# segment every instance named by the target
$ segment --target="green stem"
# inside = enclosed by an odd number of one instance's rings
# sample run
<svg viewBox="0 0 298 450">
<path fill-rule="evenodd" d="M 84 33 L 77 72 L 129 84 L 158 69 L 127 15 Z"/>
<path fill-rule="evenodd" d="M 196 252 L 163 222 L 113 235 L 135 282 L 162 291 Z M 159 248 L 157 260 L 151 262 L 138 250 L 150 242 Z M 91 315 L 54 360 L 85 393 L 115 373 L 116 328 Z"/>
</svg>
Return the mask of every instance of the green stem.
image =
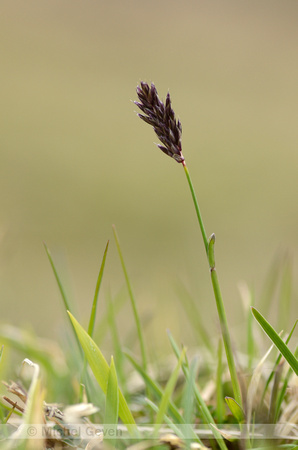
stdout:
<svg viewBox="0 0 298 450">
<path fill-rule="evenodd" d="M 182 162 L 191 192 L 200 227 L 209 264 L 211 279 L 218 312 L 224 345 L 231 378 L 232 385 L 235 399 L 240 406 L 242 406 L 241 392 L 236 370 L 229 331 L 225 310 L 220 288 L 216 270 L 215 271 L 214 249 L 215 235 L 213 234 L 208 243 L 208 241 L 200 211 L 193 185 L 185 161 Z"/>
<path fill-rule="evenodd" d="M 218 312 L 225 350 L 232 383 L 233 390 L 236 402 L 242 407 L 242 401 L 240 388 L 234 359 L 233 354 L 231 341 L 228 326 L 227 320 L 222 297 L 218 280 L 217 273 L 215 267 L 210 268 L 212 284 Z"/>
<path fill-rule="evenodd" d="M 141 352 L 142 358 L 142 365 L 144 370 L 148 369 L 147 368 L 147 359 L 142 331 L 141 325 L 136 305 L 136 303 L 128 274 L 122 253 L 119 239 L 117 234 L 115 224 L 112 227 L 119 256 L 121 263 L 129 295 L 131 302 L 137 330 Z"/>
<path fill-rule="evenodd" d="M 55 266 L 54 263 L 51 253 L 45 242 L 44 241 L 44 246 L 51 266 L 58 286 L 64 305 L 66 311 L 72 312 L 72 309 L 70 303 L 69 303 L 62 284 Z M 83 358 L 83 354 L 81 346 L 73 325 L 68 315 L 68 319 L 70 323 L 78 348 L 80 354 Z"/>
<path fill-rule="evenodd" d="M 199 207 L 194 189 L 190 176 L 187 166 L 186 167 L 185 161 L 183 161 L 183 165 L 184 169 L 188 182 L 192 196 L 197 215 L 198 220 L 205 247 L 205 249 L 208 256 L 208 241 L 203 222 Z"/>
</svg>

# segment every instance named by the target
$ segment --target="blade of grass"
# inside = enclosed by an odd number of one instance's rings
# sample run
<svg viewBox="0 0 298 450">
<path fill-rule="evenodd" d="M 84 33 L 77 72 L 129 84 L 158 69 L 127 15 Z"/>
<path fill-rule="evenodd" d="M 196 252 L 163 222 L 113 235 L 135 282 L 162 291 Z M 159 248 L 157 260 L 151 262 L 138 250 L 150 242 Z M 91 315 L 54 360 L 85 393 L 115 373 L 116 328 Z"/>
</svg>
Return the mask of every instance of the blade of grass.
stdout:
<svg viewBox="0 0 298 450">
<path fill-rule="evenodd" d="M 159 384 L 152 379 L 147 372 L 144 371 L 144 370 L 128 352 L 124 352 L 124 354 L 132 364 L 136 371 L 140 374 L 144 381 L 146 386 L 155 397 L 160 401 L 163 395 L 163 391 Z M 169 404 L 169 413 L 174 420 L 180 424 L 184 424 L 185 422 L 183 418 L 174 403 L 170 401 Z"/>
<path fill-rule="evenodd" d="M 132 307 L 135 321 L 137 330 L 140 347 L 141 351 L 143 367 L 146 371 L 147 365 L 147 359 L 144 342 L 141 324 L 138 313 L 136 303 L 128 274 L 124 260 L 121 248 L 119 239 L 117 234 L 115 224 L 112 227 L 117 248 L 122 267 L 129 295 L 131 302 Z"/>
<path fill-rule="evenodd" d="M 99 273 L 97 280 L 93 302 L 90 316 L 88 328 L 88 334 L 93 337 L 94 326 L 96 317 L 96 313 L 100 288 L 104 270 L 105 263 L 109 244 L 109 240 L 106 245 L 101 265 Z M 87 363 L 86 357 L 84 355 L 84 360 L 83 369 L 81 375 L 80 392 L 79 399 L 81 403 L 83 399 L 84 391 L 83 380 L 87 378 L 87 386 L 88 384 L 88 377 L 86 377 Z"/>
<path fill-rule="evenodd" d="M 281 362 L 278 366 L 275 372 L 273 385 L 271 391 L 269 408 L 268 415 L 269 419 L 269 423 L 274 423 L 277 402 L 279 390 L 280 389 L 279 387 L 281 380 L 283 366 L 283 362 Z"/>
<path fill-rule="evenodd" d="M 64 305 L 66 311 L 71 311 L 70 303 L 69 303 L 66 295 L 61 281 L 57 271 L 50 251 L 45 242 L 44 243 L 44 247 L 51 266 L 60 292 Z"/>
<path fill-rule="evenodd" d="M 90 367 L 98 383 L 105 395 L 107 392 L 107 386 L 109 374 L 109 366 L 99 348 L 93 340 L 69 311 L 68 313 L 83 349 Z M 119 390 L 119 415 L 122 421 L 127 427 L 128 431 L 132 434 L 137 434 L 137 430 L 133 416 L 120 389 Z"/>
<path fill-rule="evenodd" d="M 175 425 L 169 417 L 165 415 L 164 420 L 176 435 L 182 439 L 183 438 L 183 434 L 181 432 L 179 427 Z M 159 409 L 157 405 L 154 402 L 147 398 L 145 398 L 145 401 L 148 406 L 156 413 L 158 413 Z M 152 432 L 153 434 L 153 430 L 152 428 Z"/>
<path fill-rule="evenodd" d="M 114 363 L 113 357 L 112 355 L 108 378 L 107 387 L 106 401 L 104 421 L 104 439 L 110 437 L 116 437 L 117 427 L 118 423 L 119 403 L 119 391 L 116 371 Z M 115 444 L 114 439 L 109 439 L 110 446 Z"/>
<path fill-rule="evenodd" d="M 180 350 L 175 340 L 170 331 L 171 330 L 167 330 L 168 337 L 172 348 L 177 359 L 181 358 L 180 357 Z M 187 369 L 189 372 L 189 368 L 188 361 L 185 357 L 185 359 L 182 363 L 182 369 Z"/>
<path fill-rule="evenodd" d="M 50 251 L 45 242 L 44 241 L 44 246 L 51 266 L 58 286 L 63 302 L 65 310 L 66 311 L 72 311 L 66 295 L 61 281 L 53 261 Z M 73 325 L 70 319 L 68 318 L 79 350 L 81 357 L 82 355 L 82 351 L 79 342 L 78 338 Z"/>
<path fill-rule="evenodd" d="M 226 444 L 223 440 L 221 435 L 215 427 L 215 423 L 213 418 L 205 402 L 202 397 L 200 392 L 196 384 L 194 384 L 194 388 L 195 396 L 197 404 L 199 411 L 201 411 L 203 418 L 205 422 L 209 427 L 217 442 L 221 450 L 227 450 Z M 180 351 L 173 337 L 168 330 L 168 336 L 173 350 L 175 354 L 178 359 L 180 358 Z M 184 375 L 187 381 L 189 378 L 189 368 L 187 363 L 182 363 L 182 368 Z"/>
<path fill-rule="evenodd" d="M 283 354 L 279 353 L 276 360 L 273 368 L 266 382 L 266 383 L 262 397 L 262 402 L 263 402 L 266 392 L 273 377 L 277 367 L 281 361 L 282 355 Z M 295 329 L 298 322 L 298 320 L 297 319 L 292 328 L 292 329 L 290 332 L 288 337 L 285 342 L 287 346 L 293 334 Z"/>
<path fill-rule="evenodd" d="M 177 381 L 182 362 L 185 357 L 186 350 L 187 349 L 183 348 L 179 359 L 177 364 L 170 377 L 167 383 L 160 403 L 158 412 L 156 417 L 154 431 L 154 435 L 156 436 L 163 422 L 163 419 L 166 414 L 168 407 L 170 399 L 174 391 Z"/>
<path fill-rule="evenodd" d="M 198 372 L 199 362 L 198 358 L 195 357 L 190 363 L 189 372 L 189 376 L 186 381 L 185 392 L 182 401 L 182 406 L 184 411 L 183 415 L 185 422 L 185 426 L 183 426 L 183 435 L 184 439 L 189 439 L 189 437 L 194 435 L 197 436 L 193 429 L 196 419 L 194 410 L 195 402 L 195 396 L 194 387 L 196 380 Z M 190 448 L 189 444 L 187 447 Z M 200 442 L 201 446 L 203 444 Z"/>
<path fill-rule="evenodd" d="M 224 412 L 223 388 L 222 379 L 223 368 L 222 361 L 222 341 L 220 338 L 218 345 L 218 354 L 217 352 L 218 359 L 217 370 L 216 379 L 216 413 L 217 421 L 219 424 L 223 424 Z"/>
<path fill-rule="evenodd" d="M 203 323 L 202 319 L 195 302 L 186 288 L 181 282 L 177 285 L 177 289 L 178 297 L 181 302 L 183 309 L 186 314 L 191 325 L 199 340 L 202 342 L 212 355 L 214 355 L 214 349 L 208 333 Z"/>
<path fill-rule="evenodd" d="M 284 380 L 282 387 L 279 391 L 279 393 L 276 404 L 276 407 L 274 419 L 274 423 L 277 423 L 281 409 L 282 404 L 284 399 L 290 378 L 292 374 L 292 370 L 293 369 L 289 368 L 285 377 Z M 295 357 L 298 358 L 298 346 L 297 346 L 294 353 Z"/>
<path fill-rule="evenodd" d="M 273 348 L 272 344 L 269 349 L 259 362 L 254 371 L 251 378 L 250 383 L 247 390 L 247 396 L 246 417 L 248 426 L 248 430 L 251 422 L 251 418 L 253 414 L 253 407 L 255 399 L 258 394 L 259 384 L 262 374 L 262 370 L 265 362 Z"/>
<path fill-rule="evenodd" d="M 186 386 L 184 395 L 182 401 L 183 412 L 184 410 L 183 416 L 186 424 L 190 424 L 194 422 L 194 391 L 193 387 L 195 383 L 197 376 L 199 364 L 199 360 L 196 356 L 190 363 L 189 374 L 188 380 L 186 380 Z"/>
<path fill-rule="evenodd" d="M 239 424 L 241 424 L 245 422 L 245 417 L 244 413 L 242 409 L 234 399 L 230 397 L 225 397 L 225 400 L 229 408 L 233 415 L 236 419 Z"/>
<path fill-rule="evenodd" d="M 98 324 L 95 331 L 95 341 L 101 343 L 109 330 L 109 326 L 108 319 L 109 311 L 105 311 L 99 319 Z M 114 312 L 115 316 L 116 316 L 124 305 L 127 299 L 126 299 L 122 289 L 117 293 L 117 294 L 114 299 Z"/>
<path fill-rule="evenodd" d="M 254 316 L 257 321 L 263 329 L 264 331 L 278 349 L 287 361 L 292 368 L 296 375 L 298 375 L 298 360 L 293 354 L 288 347 L 269 323 L 262 315 L 259 311 L 252 307 L 251 309 Z"/>
<path fill-rule="evenodd" d="M 243 426 L 245 423 L 245 415 L 243 410 L 237 402 L 233 398 L 229 397 L 225 397 L 225 400 L 230 410 L 237 421 L 239 423 L 241 435 L 241 438 L 245 440 L 247 450 L 248 448 L 249 450 L 252 446 L 249 438 L 248 437 L 248 431 L 245 426 L 244 428 Z"/>
<path fill-rule="evenodd" d="M 249 312 L 249 307 L 246 314 L 247 320 L 247 344 L 248 364 L 248 370 L 251 371 L 252 369 L 255 351 L 255 344 L 253 330 L 253 320 L 252 316 Z M 251 306 L 254 306 L 254 297 L 251 293 Z"/>
<path fill-rule="evenodd" d="M 101 284 L 105 266 L 106 258 L 109 244 L 109 240 L 106 245 L 101 265 L 99 273 L 97 280 L 94 296 L 91 312 L 88 328 L 88 333 L 92 338 L 93 336 L 94 326 L 95 322 L 97 306 L 98 302 L 98 298 Z"/>
<path fill-rule="evenodd" d="M 139 346 L 139 341 L 138 339 L 136 327 L 130 327 L 130 329 L 129 329 L 124 337 L 123 347 L 130 349 L 134 349 Z M 148 326 L 152 323 L 153 315 L 153 314 L 149 312 L 142 316 L 142 329 L 143 335 Z M 146 350 L 147 357 L 148 361 L 150 359 L 149 354 Z M 154 359 L 154 354 L 153 356 L 153 361 Z"/>
<path fill-rule="evenodd" d="M 202 441 L 200 439 L 195 432 L 192 427 L 185 426 L 187 425 L 185 424 L 179 424 L 178 426 L 172 422 L 170 418 L 166 415 L 165 414 L 164 420 L 165 422 L 180 439 L 191 439 L 195 442 L 196 442 L 204 448 Z M 151 407 L 154 412 L 158 413 L 159 409 L 157 405 L 156 405 L 150 400 L 146 398 L 145 400 L 147 404 Z"/>
<path fill-rule="evenodd" d="M 108 315 L 107 320 L 108 318 L 109 327 L 112 337 L 115 354 L 116 367 L 119 381 L 122 388 L 126 391 L 126 377 L 124 373 L 123 366 L 123 353 L 117 327 L 113 303 L 110 292 L 106 299 L 108 303 L 107 307 L 108 311 Z"/>
</svg>

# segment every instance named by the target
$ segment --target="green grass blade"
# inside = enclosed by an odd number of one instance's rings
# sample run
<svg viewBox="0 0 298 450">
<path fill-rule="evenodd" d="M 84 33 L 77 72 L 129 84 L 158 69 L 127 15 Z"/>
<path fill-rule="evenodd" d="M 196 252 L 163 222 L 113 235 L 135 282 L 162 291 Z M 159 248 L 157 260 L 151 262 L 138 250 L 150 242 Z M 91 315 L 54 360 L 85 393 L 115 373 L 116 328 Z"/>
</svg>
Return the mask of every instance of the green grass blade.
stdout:
<svg viewBox="0 0 298 450">
<path fill-rule="evenodd" d="M 225 397 L 225 400 L 229 408 L 233 415 L 236 419 L 239 424 L 241 424 L 245 422 L 245 417 L 244 413 L 242 409 L 237 402 L 233 398 L 229 397 Z"/>
<path fill-rule="evenodd" d="M 180 350 L 174 338 L 169 330 L 167 330 L 168 337 L 172 348 L 174 352 L 177 359 L 179 360 L 180 356 Z M 182 362 L 182 368 L 189 370 L 189 367 L 187 359 L 185 357 L 185 361 Z"/>
<path fill-rule="evenodd" d="M 144 381 L 146 386 L 155 397 L 160 401 L 163 395 L 163 391 L 159 384 L 152 379 L 149 375 L 135 360 L 128 352 L 124 352 L 124 354 L 129 360 L 137 372 L 140 374 Z M 169 413 L 175 422 L 180 424 L 184 424 L 185 422 L 183 418 L 174 403 L 170 401 L 169 404 Z"/>
<path fill-rule="evenodd" d="M 107 303 L 108 301 L 107 308 L 108 314 L 107 318 L 109 326 L 110 331 L 112 336 L 115 358 L 118 377 L 119 382 L 121 387 L 125 392 L 126 382 L 126 378 L 123 367 L 123 353 L 117 327 L 113 302 L 110 293 L 107 297 Z"/>
<path fill-rule="evenodd" d="M 180 424 L 183 426 L 178 426 L 172 422 L 170 418 L 166 415 L 165 414 L 164 421 L 180 439 L 189 439 L 191 438 L 193 442 L 196 442 L 202 446 L 203 449 L 204 447 L 202 442 L 195 432 L 192 427 L 185 426 L 187 425 L 185 424 Z M 150 400 L 146 398 L 145 400 L 147 404 L 151 407 L 154 412 L 158 413 L 159 408 Z"/>
<path fill-rule="evenodd" d="M 199 390 L 196 385 L 194 385 L 194 389 L 196 400 L 198 407 L 201 411 L 205 421 L 209 427 L 215 438 L 221 450 L 227 450 L 226 444 L 225 443 L 222 439 L 222 437 L 220 433 L 214 428 L 215 424 L 214 420 L 206 404 L 203 399 Z"/>
<path fill-rule="evenodd" d="M 116 437 L 117 426 L 118 422 L 119 406 L 119 391 L 116 371 L 114 363 L 113 357 L 111 357 L 111 361 L 109 373 L 108 377 L 107 388 L 106 400 L 104 422 L 104 438 L 112 436 Z M 113 445 L 113 440 L 109 439 L 110 444 Z"/>
<path fill-rule="evenodd" d="M 218 345 L 218 355 L 217 353 L 218 359 L 217 369 L 216 380 L 216 413 L 217 421 L 220 425 L 221 424 L 223 423 L 224 413 L 223 387 L 222 378 L 223 369 L 222 360 L 222 341 L 220 338 Z"/>
<path fill-rule="evenodd" d="M 196 421 L 195 412 L 194 413 L 195 397 L 194 386 L 196 381 L 198 370 L 199 362 L 198 358 L 194 358 L 190 363 L 189 372 L 189 376 L 186 382 L 186 387 L 184 395 L 182 401 L 182 407 L 184 412 L 183 415 L 185 424 L 182 428 L 183 432 L 182 437 L 188 440 L 190 436 L 196 437 L 196 441 L 202 445 L 202 443 L 194 431 L 193 428 Z"/>
<path fill-rule="evenodd" d="M 98 300 L 99 292 L 103 275 L 105 264 L 108 249 L 109 241 L 108 241 L 105 249 L 97 281 L 95 291 L 91 312 L 89 321 L 88 330 L 88 334 L 93 337 L 94 326 L 96 317 L 96 313 Z M 80 402 L 82 402 L 84 392 L 84 388 L 83 383 L 85 379 L 90 388 L 90 381 L 88 376 L 86 376 L 87 366 L 87 361 L 85 356 L 84 361 L 83 368 L 81 376 L 80 398 Z M 89 390 L 86 385 L 87 392 Z"/>
<path fill-rule="evenodd" d="M 283 354 L 279 353 L 276 360 L 272 370 L 266 382 L 266 383 L 262 397 L 262 402 L 264 401 L 265 395 L 270 383 L 273 378 L 275 372 L 281 360 Z M 298 322 L 298 320 L 297 319 L 292 328 L 292 329 L 290 332 L 288 337 L 285 342 L 287 346 L 293 334 Z M 296 357 L 298 356 L 296 355 L 295 355 Z"/>
<path fill-rule="evenodd" d="M 279 364 L 274 375 L 274 380 L 273 385 L 271 391 L 269 409 L 268 413 L 269 423 L 274 423 L 276 412 L 276 411 L 278 396 L 280 389 L 281 380 L 283 367 L 283 363 L 282 363 L 280 364 Z"/>
<path fill-rule="evenodd" d="M 46 244 L 44 242 L 44 246 L 51 266 L 58 286 L 63 302 L 65 309 L 65 311 L 72 311 L 72 308 L 71 308 L 66 295 L 61 281 L 55 266 L 49 249 Z M 76 341 L 81 355 L 82 355 L 81 347 L 80 346 L 77 335 L 74 328 L 73 324 L 69 318 L 71 327 L 72 331 L 73 329 L 74 336 Z"/>
<path fill-rule="evenodd" d="M 182 305 L 183 309 L 186 314 L 191 325 L 198 338 L 198 340 L 204 344 L 205 348 L 207 348 L 212 355 L 214 355 L 214 349 L 209 335 L 205 327 L 200 313 L 194 300 L 183 284 L 180 282 L 178 286 L 177 284 L 177 289 L 178 297 Z"/>
<path fill-rule="evenodd" d="M 99 348 L 93 340 L 81 326 L 78 321 L 74 318 L 70 312 L 68 313 L 83 349 L 90 367 L 98 383 L 105 395 L 106 395 L 110 368 Z M 122 421 L 127 427 L 128 431 L 132 434 L 136 434 L 137 430 L 134 419 L 130 410 L 122 393 L 119 388 L 119 415 Z"/>
<path fill-rule="evenodd" d="M 104 311 L 103 311 L 101 316 L 98 321 L 98 324 L 95 330 L 95 333 L 94 338 L 97 342 L 101 343 L 105 337 L 109 330 L 109 319 L 108 321 L 109 311 L 108 310 Z M 125 304 L 127 300 L 124 295 L 122 289 L 121 289 L 115 297 L 114 300 L 114 304 L 113 306 L 114 312 L 115 318 Z"/>
<path fill-rule="evenodd" d="M 71 311 L 72 307 L 71 309 L 70 303 L 69 303 L 65 292 L 61 281 L 55 266 L 54 263 L 51 253 L 45 242 L 44 241 L 44 246 L 51 266 L 60 292 L 64 305 L 66 311 Z"/>
<path fill-rule="evenodd" d="M 276 404 L 276 408 L 275 413 L 274 422 L 275 424 L 278 420 L 284 398 L 285 397 L 288 386 L 289 381 L 292 374 L 292 370 L 293 369 L 289 368 L 285 377 L 282 387 L 279 391 L 279 393 Z M 294 353 L 295 357 L 298 358 L 298 346 L 297 346 Z"/>
<path fill-rule="evenodd" d="M 184 395 L 182 401 L 183 412 L 184 410 L 183 416 L 186 424 L 194 423 L 194 400 L 195 400 L 193 387 L 195 383 L 197 377 L 199 362 L 197 357 L 191 361 L 189 371 L 189 376 L 186 382 L 186 386 Z"/>
<path fill-rule="evenodd" d="M 251 418 L 253 417 L 253 410 L 255 402 L 259 395 L 259 384 L 262 377 L 263 369 L 264 364 L 271 352 L 274 346 L 272 344 L 266 353 L 259 362 L 254 370 L 247 390 L 246 399 L 246 418 L 248 426 L 249 426 L 251 422 Z"/>
<path fill-rule="evenodd" d="M 146 371 L 147 365 L 147 359 L 144 342 L 141 324 L 138 313 L 136 303 L 131 284 L 126 267 L 123 256 L 121 248 L 119 239 L 117 234 L 115 224 L 112 227 L 117 248 L 122 267 L 129 295 L 131 302 L 132 307 L 135 321 L 137 330 L 140 347 L 141 351 L 143 367 Z"/>
<path fill-rule="evenodd" d="M 199 411 L 201 411 L 202 416 L 205 422 L 209 427 L 215 438 L 221 450 L 227 450 L 226 444 L 223 440 L 221 435 L 218 431 L 215 426 L 215 422 L 196 384 L 194 384 L 194 391 L 197 404 Z M 180 358 L 180 351 L 173 337 L 168 330 L 168 336 L 172 347 L 175 354 L 178 359 Z M 189 378 L 189 367 L 187 362 L 183 362 L 181 367 L 187 381 Z"/>
<path fill-rule="evenodd" d="M 154 432 L 155 436 L 163 422 L 164 417 L 166 414 L 170 400 L 175 388 L 179 374 L 180 369 L 186 353 L 186 349 L 184 348 L 181 353 L 179 360 L 166 385 L 161 401 L 155 422 Z"/>
<path fill-rule="evenodd" d="M 183 437 L 183 435 L 179 427 L 174 424 L 170 418 L 166 415 L 165 415 L 164 419 L 165 423 L 169 426 L 176 435 L 182 439 Z M 148 406 L 156 413 L 158 413 L 159 409 L 157 405 L 149 399 L 145 397 L 145 401 Z M 153 435 L 153 431 L 152 429 L 152 433 Z"/>
<path fill-rule="evenodd" d="M 255 345 L 253 329 L 253 319 L 251 314 L 249 314 L 249 308 L 246 315 L 247 319 L 247 343 L 248 363 L 248 371 L 251 371 L 253 366 L 253 362 L 255 353 Z M 251 297 L 251 306 L 254 306 L 254 298 L 252 294 Z"/>
<path fill-rule="evenodd" d="M 92 338 L 93 336 L 94 326 L 95 322 L 97 305 L 98 301 L 99 292 L 101 284 L 105 266 L 106 258 L 109 244 L 109 240 L 106 245 L 101 265 L 99 273 L 97 280 L 94 297 L 91 312 L 88 328 L 88 333 Z"/>
<path fill-rule="evenodd" d="M 252 312 L 255 318 L 263 329 L 264 331 L 278 349 L 287 361 L 292 368 L 294 372 L 298 375 L 298 361 L 288 347 L 269 323 L 259 312 L 259 311 L 252 307 Z"/>
</svg>

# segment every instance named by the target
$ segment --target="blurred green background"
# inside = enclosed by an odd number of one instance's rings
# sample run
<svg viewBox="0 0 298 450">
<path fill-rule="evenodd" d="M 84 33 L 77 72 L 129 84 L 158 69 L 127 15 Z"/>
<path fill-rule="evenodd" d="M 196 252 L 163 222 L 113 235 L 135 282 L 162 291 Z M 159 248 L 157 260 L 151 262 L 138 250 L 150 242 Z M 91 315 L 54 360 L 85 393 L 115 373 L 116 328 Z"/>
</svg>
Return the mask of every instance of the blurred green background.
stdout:
<svg viewBox="0 0 298 450">
<path fill-rule="evenodd" d="M 176 292 L 176 283 L 181 280 L 195 299 L 209 329 L 217 330 L 217 318 L 202 241 L 182 167 L 159 151 L 154 144 L 157 139 L 151 129 L 135 116 L 135 87 L 140 80 L 154 81 L 161 98 L 170 90 L 174 109 L 183 126 L 183 150 L 198 196 L 208 235 L 216 233 L 216 261 L 229 321 L 236 334 L 241 332 L 244 321 L 238 287 L 239 281 L 245 280 L 254 287 L 256 303 L 270 265 L 278 252 L 289 251 L 294 263 L 293 274 L 297 273 L 298 239 L 297 171 L 298 167 L 298 56 L 298 2 L 293 0 L 207 1 L 151 1 L 3 0 L 1 6 L 0 28 L 1 42 L 1 159 L 0 170 L 1 204 L 0 233 L 1 321 L 33 328 L 40 336 L 55 337 L 65 322 L 59 294 L 42 242 L 47 242 L 72 301 L 78 305 L 77 318 L 85 325 L 88 318 L 101 259 L 107 240 L 111 241 L 100 298 L 99 317 L 103 311 L 107 293 L 113 296 L 125 285 L 110 225 L 116 224 L 142 318 L 149 321 L 146 330 L 148 341 L 153 344 L 161 338 L 167 347 L 166 327 L 187 344 L 193 344 L 193 338 Z M 119 316 L 119 328 L 125 334 L 133 325 L 129 302 Z M 293 321 L 297 316 L 297 296 L 293 291 Z"/>
</svg>

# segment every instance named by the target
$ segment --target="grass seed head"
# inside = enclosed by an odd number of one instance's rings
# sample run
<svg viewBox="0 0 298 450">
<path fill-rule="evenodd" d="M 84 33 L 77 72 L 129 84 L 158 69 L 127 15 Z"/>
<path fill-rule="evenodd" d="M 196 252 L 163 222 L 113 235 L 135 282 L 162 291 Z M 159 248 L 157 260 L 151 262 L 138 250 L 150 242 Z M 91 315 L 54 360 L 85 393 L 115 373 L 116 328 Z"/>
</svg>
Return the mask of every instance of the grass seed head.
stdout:
<svg viewBox="0 0 298 450">
<path fill-rule="evenodd" d="M 139 100 L 134 102 L 139 107 L 143 114 L 137 114 L 141 119 L 152 126 L 162 145 L 158 145 L 159 149 L 169 156 L 175 159 L 179 163 L 183 163 L 184 159 L 182 152 L 181 139 L 182 129 L 181 122 L 175 118 L 175 114 L 172 108 L 170 94 L 168 93 L 164 104 L 160 99 L 154 84 L 150 86 L 146 83 L 141 81 L 136 90 Z"/>
</svg>

